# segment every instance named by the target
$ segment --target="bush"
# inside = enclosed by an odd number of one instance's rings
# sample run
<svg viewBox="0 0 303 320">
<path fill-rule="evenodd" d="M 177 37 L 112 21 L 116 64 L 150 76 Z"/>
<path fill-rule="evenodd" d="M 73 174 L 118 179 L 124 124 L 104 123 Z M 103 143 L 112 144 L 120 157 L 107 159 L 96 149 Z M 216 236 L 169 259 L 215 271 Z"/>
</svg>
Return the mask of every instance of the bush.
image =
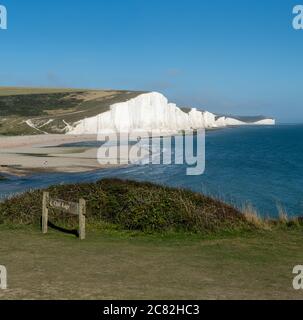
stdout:
<svg viewBox="0 0 303 320">
<path fill-rule="evenodd" d="M 113 224 L 128 230 L 138 230 L 147 232 L 156 231 L 177 231 L 181 230 L 195 232 L 202 232 L 215 231 L 225 229 L 246 228 L 251 225 L 240 212 L 233 207 L 211 198 L 194 192 L 166 187 L 148 183 L 144 183 L 114 179 L 106 179 L 93 183 L 54 186 L 47 189 L 50 193 L 51 197 L 58 198 L 68 201 L 78 201 L 81 197 L 87 200 L 87 220 L 90 225 L 101 221 Z M 41 216 L 42 200 L 42 190 L 37 190 L 0 203 L 0 219 L 4 222 L 12 222 L 22 224 L 38 224 Z M 68 224 L 73 220 L 64 218 L 62 214 L 55 212 L 50 212 L 50 218 L 51 222 Z"/>
</svg>

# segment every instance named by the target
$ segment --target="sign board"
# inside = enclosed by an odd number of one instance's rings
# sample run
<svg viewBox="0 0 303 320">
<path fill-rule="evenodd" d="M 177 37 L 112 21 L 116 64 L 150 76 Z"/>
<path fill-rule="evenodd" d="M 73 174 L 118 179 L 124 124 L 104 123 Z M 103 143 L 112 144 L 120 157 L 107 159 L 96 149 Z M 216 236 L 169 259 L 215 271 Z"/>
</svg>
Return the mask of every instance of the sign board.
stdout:
<svg viewBox="0 0 303 320">
<path fill-rule="evenodd" d="M 79 220 L 79 236 L 80 240 L 84 240 L 86 236 L 85 233 L 85 223 L 86 207 L 86 203 L 84 199 L 79 199 L 79 203 L 69 202 L 59 199 L 51 199 L 48 192 L 43 192 L 42 215 L 42 231 L 45 235 L 48 231 L 48 211 L 50 208 L 59 210 L 63 212 L 78 216 Z"/>
<path fill-rule="evenodd" d="M 55 199 L 50 199 L 49 202 L 49 207 L 51 208 L 60 210 L 74 215 L 78 215 L 79 213 L 79 205 L 78 203 L 63 201 L 65 200 Z"/>
</svg>

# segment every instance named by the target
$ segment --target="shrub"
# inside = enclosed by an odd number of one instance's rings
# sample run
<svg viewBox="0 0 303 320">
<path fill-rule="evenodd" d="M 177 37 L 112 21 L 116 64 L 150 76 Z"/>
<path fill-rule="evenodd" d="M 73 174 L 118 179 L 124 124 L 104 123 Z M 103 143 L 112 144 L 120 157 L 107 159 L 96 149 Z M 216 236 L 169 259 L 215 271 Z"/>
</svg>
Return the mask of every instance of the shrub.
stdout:
<svg viewBox="0 0 303 320">
<path fill-rule="evenodd" d="M 93 183 L 54 186 L 47 189 L 50 193 L 51 197 L 58 198 L 68 201 L 78 201 L 81 197 L 87 200 L 87 220 L 90 225 L 101 221 L 113 224 L 128 230 L 138 230 L 147 232 L 156 231 L 182 230 L 193 232 L 203 232 L 242 228 L 253 226 L 238 210 L 222 202 L 200 194 L 185 190 L 171 188 L 148 183 L 144 183 L 114 179 L 106 179 Z M 36 190 L 0 203 L 0 218 L 4 222 L 13 222 L 21 224 L 38 224 L 41 216 L 42 190 Z M 72 221 L 64 218 L 62 214 L 50 211 L 50 221 L 58 223 L 68 223 Z"/>
</svg>

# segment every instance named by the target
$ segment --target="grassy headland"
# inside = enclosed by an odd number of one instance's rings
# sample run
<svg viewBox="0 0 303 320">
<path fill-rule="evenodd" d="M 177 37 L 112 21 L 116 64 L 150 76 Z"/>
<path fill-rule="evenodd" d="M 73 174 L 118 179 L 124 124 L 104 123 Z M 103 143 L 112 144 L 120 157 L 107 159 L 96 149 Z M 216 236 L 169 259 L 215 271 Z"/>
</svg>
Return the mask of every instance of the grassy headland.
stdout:
<svg viewBox="0 0 303 320">
<path fill-rule="evenodd" d="M 246 208 L 243 213 L 231 206 L 213 198 L 187 190 L 172 188 L 155 184 L 116 179 L 104 179 L 94 183 L 84 183 L 52 186 L 46 189 L 54 198 L 59 198 L 63 200 L 76 202 L 83 197 L 87 203 L 87 221 L 90 226 L 109 225 L 124 230 L 133 230 L 145 232 L 176 232 L 180 231 L 200 233 L 211 233 L 225 231 L 232 232 L 242 230 L 266 229 L 280 225 L 289 226 L 302 224 L 302 219 L 298 218 L 290 220 L 284 215 L 278 220 L 261 219 L 251 208 Z M 15 197 L 4 202 L 0 203 L 0 223 L 28 225 L 39 225 L 41 216 L 42 190 L 35 190 Z M 58 212 L 52 211 L 50 215 L 54 222 L 68 226 L 72 224 L 72 220 Z"/>
<path fill-rule="evenodd" d="M 70 201 L 76 201 L 81 197 L 86 199 L 88 208 L 87 221 L 87 239 L 81 242 L 72 236 L 50 230 L 47 235 L 42 235 L 39 227 L 40 223 L 42 195 L 42 190 L 27 193 L 0 203 L 0 263 L 6 265 L 9 271 L 9 290 L 0 292 L 0 299 L 163 299 L 253 299 L 302 298 L 301 294 L 292 288 L 292 268 L 303 260 L 303 248 L 301 219 L 288 220 L 285 216 L 279 220 L 263 220 L 250 211 L 243 213 L 219 201 L 193 192 L 144 183 L 107 179 L 96 183 L 54 186 L 47 189 L 51 196 Z M 59 226 L 71 228 L 76 226 L 77 221 L 50 211 L 50 221 Z"/>
</svg>

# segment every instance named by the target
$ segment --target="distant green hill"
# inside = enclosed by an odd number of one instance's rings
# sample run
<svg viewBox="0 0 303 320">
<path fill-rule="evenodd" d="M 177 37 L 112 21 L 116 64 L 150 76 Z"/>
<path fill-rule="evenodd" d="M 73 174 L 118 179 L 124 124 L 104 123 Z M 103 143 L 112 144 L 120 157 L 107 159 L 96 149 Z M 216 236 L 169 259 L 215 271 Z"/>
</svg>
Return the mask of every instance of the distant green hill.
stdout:
<svg viewBox="0 0 303 320">
<path fill-rule="evenodd" d="M 107 90 L 58 89 L 36 88 L 6 88 L 0 88 L 0 135 L 19 135 L 49 133 L 64 133 L 68 124 L 72 124 L 84 118 L 94 116 L 103 112 L 107 111 L 112 104 L 125 101 L 135 97 L 143 92 Z"/>
</svg>

